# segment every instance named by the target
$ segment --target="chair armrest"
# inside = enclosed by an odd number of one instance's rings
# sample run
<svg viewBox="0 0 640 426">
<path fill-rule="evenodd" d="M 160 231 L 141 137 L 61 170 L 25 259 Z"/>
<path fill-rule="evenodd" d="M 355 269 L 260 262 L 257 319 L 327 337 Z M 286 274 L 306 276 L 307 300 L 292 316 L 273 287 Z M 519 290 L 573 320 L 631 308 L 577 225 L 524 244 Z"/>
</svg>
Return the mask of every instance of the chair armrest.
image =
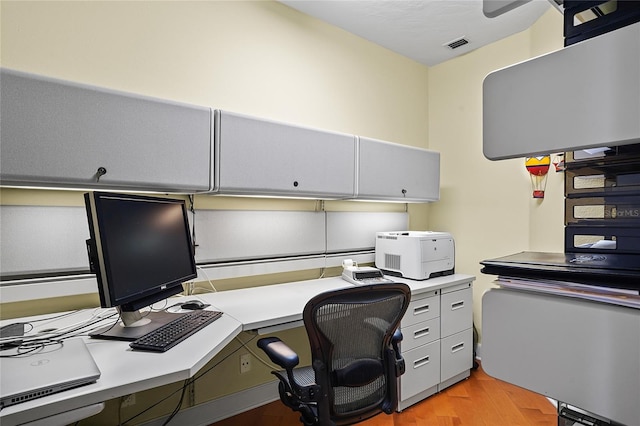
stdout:
<svg viewBox="0 0 640 426">
<path fill-rule="evenodd" d="M 291 370 L 299 364 L 299 357 L 296 352 L 295 352 L 277 337 L 269 337 L 258 340 L 257 346 L 265 352 L 274 363 L 286 370 Z"/>
<path fill-rule="evenodd" d="M 396 329 L 392 337 L 391 341 L 393 349 L 395 353 L 395 360 L 396 358 L 395 369 L 396 377 L 399 377 L 404 374 L 406 369 L 405 364 L 404 358 L 403 358 L 399 348 L 399 343 L 403 340 L 403 336 L 400 329 Z"/>
<path fill-rule="evenodd" d="M 398 344 L 403 340 L 403 336 L 401 331 L 398 327 L 394 333 L 392 337 L 392 344 L 395 350 L 398 352 Z"/>
</svg>

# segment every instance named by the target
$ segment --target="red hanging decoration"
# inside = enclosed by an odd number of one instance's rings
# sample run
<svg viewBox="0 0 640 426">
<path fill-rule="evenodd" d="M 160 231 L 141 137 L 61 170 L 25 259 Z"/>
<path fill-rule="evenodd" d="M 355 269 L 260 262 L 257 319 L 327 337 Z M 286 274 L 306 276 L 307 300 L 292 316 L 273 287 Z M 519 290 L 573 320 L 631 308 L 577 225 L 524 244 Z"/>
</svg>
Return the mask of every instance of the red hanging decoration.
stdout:
<svg viewBox="0 0 640 426">
<path fill-rule="evenodd" d="M 530 175 L 533 191 L 533 198 L 541 199 L 544 198 L 544 191 L 545 193 L 547 175 L 551 163 L 549 154 L 544 156 L 530 157 L 525 157 L 525 166 Z"/>
</svg>

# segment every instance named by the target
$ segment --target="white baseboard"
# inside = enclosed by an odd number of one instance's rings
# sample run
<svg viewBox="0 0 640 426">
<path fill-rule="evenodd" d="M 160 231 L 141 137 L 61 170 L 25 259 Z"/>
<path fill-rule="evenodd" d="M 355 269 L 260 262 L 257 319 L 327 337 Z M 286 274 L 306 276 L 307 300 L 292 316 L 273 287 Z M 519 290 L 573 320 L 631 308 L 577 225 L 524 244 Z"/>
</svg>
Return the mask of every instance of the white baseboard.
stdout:
<svg viewBox="0 0 640 426">
<path fill-rule="evenodd" d="M 279 381 L 275 380 L 270 382 L 210 401 L 181 411 L 172 419 L 171 424 L 195 426 L 206 426 L 216 422 L 280 399 L 277 388 L 278 382 Z M 166 421 L 167 416 L 143 423 L 144 426 L 160 426 Z"/>
</svg>

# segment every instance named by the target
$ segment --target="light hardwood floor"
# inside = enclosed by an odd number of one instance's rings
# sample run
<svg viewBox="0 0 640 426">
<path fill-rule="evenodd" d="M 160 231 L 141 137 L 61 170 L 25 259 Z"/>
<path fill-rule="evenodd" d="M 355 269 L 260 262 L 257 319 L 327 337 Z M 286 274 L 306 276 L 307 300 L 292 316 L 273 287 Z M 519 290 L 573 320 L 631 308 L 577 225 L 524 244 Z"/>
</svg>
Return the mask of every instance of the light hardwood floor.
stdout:
<svg viewBox="0 0 640 426">
<path fill-rule="evenodd" d="M 364 426 L 557 426 L 556 409 L 545 397 L 490 377 L 480 368 L 472 370 L 471 377 L 398 413 L 387 415 L 382 414 L 360 423 Z M 298 415 L 277 401 L 216 423 L 211 426 L 290 426 L 299 425 Z"/>
</svg>

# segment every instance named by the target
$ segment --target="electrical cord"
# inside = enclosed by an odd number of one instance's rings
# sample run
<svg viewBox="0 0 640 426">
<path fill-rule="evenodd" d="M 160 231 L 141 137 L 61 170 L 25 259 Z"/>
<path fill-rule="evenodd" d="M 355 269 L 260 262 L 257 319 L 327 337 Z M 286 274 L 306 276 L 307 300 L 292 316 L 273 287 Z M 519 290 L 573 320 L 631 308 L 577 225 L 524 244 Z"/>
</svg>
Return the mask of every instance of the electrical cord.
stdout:
<svg viewBox="0 0 640 426">
<path fill-rule="evenodd" d="M 189 203 L 189 210 L 192 214 L 192 238 L 193 252 L 195 256 L 196 247 L 198 246 L 198 245 L 196 241 L 196 237 L 195 218 L 196 214 L 195 205 L 194 195 L 189 193 L 188 197 Z"/>
<path fill-rule="evenodd" d="M 281 367 L 267 361 L 262 358 L 255 353 L 247 344 L 253 340 L 257 337 L 257 333 L 255 336 L 246 343 L 241 341 L 238 335 L 235 339 L 236 340 L 252 355 L 257 359 L 264 365 L 270 369 L 273 370 L 279 370 L 283 369 Z"/>
<path fill-rule="evenodd" d="M 207 280 L 213 291 L 213 292 L 217 292 L 218 291 L 213 284 L 212 280 L 210 278 L 204 269 L 203 267 L 197 266 L 197 270 L 198 268 L 204 275 Z"/>
<path fill-rule="evenodd" d="M 42 352 L 45 348 L 49 346 L 58 345 L 61 347 L 64 345 L 63 340 L 54 340 L 46 339 L 48 340 L 36 341 L 32 342 L 24 343 L 17 347 L 16 351 L 17 352 L 9 355 L 0 355 L 0 358 L 16 358 L 35 355 L 37 353 Z"/>
<path fill-rule="evenodd" d="M 186 393 L 186 390 L 188 387 L 192 382 L 188 379 L 186 379 L 183 385 L 181 394 L 180 399 L 177 404 L 173 411 L 163 423 L 163 426 L 165 426 L 177 415 L 180 410 L 181 407 L 184 400 L 184 397 Z"/>
<path fill-rule="evenodd" d="M 179 392 L 183 393 L 179 402 L 174 411 L 165 422 L 165 426 L 180 410 L 184 396 L 184 392 L 186 392 L 187 387 L 208 373 L 223 362 L 236 353 L 244 346 L 240 340 L 241 345 L 225 356 L 220 360 L 199 374 L 196 375 L 192 378 L 186 380 L 181 388 L 172 392 L 152 405 L 121 423 L 119 423 L 119 426 L 123 426 L 159 405 Z M 248 341 L 251 342 L 255 337 Z"/>
<path fill-rule="evenodd" d="M 62 340 L 83 334 L 75 332 L 82 331 L 109 318 L 115 314 L 115 312 L 111 312 L 106 316 L 94 313 L 91 318 L 71 324 L 61 328 L 55 328 L 50 330 L 46 329 L 33 335 L 27 334 L 35 329 L 32 323 L 52 320 L 82 312 L 82 310 L 77 310 L 70 313 L 55 316 L 31 321 L 19 324 L 29 325 L 31 328 L 27 333 L 20 335 L 1 338 L 0 341 L 3 345 L 14 343 L 17 345 L 27 344 L 31 342 L 39 342 L 51 340 Z"/>
</svg>

